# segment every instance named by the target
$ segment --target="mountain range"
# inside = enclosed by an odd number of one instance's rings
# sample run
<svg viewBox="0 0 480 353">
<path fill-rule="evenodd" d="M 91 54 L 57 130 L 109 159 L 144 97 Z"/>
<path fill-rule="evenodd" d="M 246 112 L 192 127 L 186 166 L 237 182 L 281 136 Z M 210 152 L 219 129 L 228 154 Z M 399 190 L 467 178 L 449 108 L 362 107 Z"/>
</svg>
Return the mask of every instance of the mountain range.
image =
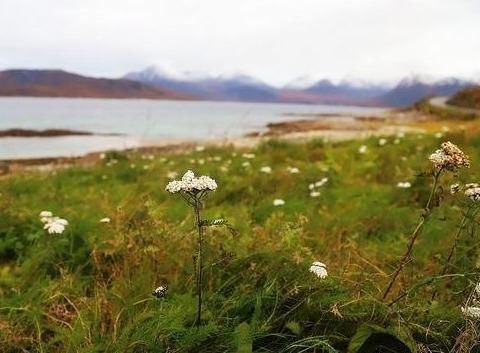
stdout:
<svg viewBox="0 0 480 353">
<path fill-rule="evenodd" d="M 228 76 L 213 76 L 191 72 L 173 74 L 152 66 L 140 71 L 129 73 L 119 79 L 111 79 L 87 77 L 59 70 L 12 70 L 0 71 L 0 96 L 29 96 L 119 98 L 174 99 L 287 103 L 351 105 L 389 107 L 403 107 L 411 105 L 420 100 L 432 96 L 450 96 L 464 88 L 476 85 L 475 82 L 452 78 L 434 81 L 414 76 L 403 79 L 396 86 L 359 82 L 343 81 L 335 83 L 325 79 L 313 83 L 304 78 L 284 87 L 276 87 L 245 74 L 239 74 Z"/>
<path fill-rule="evenodd" d="M 122 79 L 108 79 L 87 77 L 59 70 L 8 70 L 4 71 L 0 71 L 0 96 L 25 96 L 48 97 L 79 97 L 102 98 L 134 98 L 157 99 L 193 99 L 194 97 L 181 92 L 176 92 L 166 89 L 152 86 L 141 82 Z"/>
<path fill-rule="evenodd" d="M 229 76 L 221 76 L 213 77 L 199 74 L 189 75 L 189 73 L 175 75 L 151 66 L 142 71 L 128 73 L 125 78 L 145 83 L 153 86 L 167 88 L 175 91 L 193 95 L 206 100 L 235 101 L 266 102 L 317 104 L 326 104 L 349 105 L 395 107 L 405 107 L 425 98 L 438 95 L 449 96 L 454 94 L 463 88 L 475 85 L 475 82 L 451 78 L 435 81 L 429 80 L 416 76 L 405 78 L 393 87 L 388 85 L 342 81 L 338 83 L 334 83 L 326 79 L 300 86 L 294 84 L 283 87 L 275 87 L 244 74 Z"/>
</svg>

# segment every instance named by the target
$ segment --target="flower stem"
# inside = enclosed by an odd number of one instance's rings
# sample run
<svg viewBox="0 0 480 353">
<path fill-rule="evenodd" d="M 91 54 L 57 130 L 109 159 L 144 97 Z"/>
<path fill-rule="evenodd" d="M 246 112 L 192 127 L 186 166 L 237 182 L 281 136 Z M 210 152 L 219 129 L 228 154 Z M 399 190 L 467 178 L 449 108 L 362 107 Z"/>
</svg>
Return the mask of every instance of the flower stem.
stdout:
<svg viewBox="0 0 480 353">
<path fill-rule="evenodd" d="M 469 207 L 463 218 L 457 231 L 455 235 L 454 241 L 451 247 L 446 261 L 444 265 L 440 274 L 440 276 L 444 276 L 446 274 L 454 253 L 457 247 L 460 236 L 464 228 L 469 217 L 470 212 L 472 208 L 470 207 Z M 432 301 L 436 298 L 437 292 L 436 288 L 432 295 L 431 299 Z"/>
<path fill-rule="evenodd" d="M 195 219 L 198 232 L 197 241 L 197 248 L 196 269 L 196 281 L 197 303 L 196 326 L 199 327 L 201 323 L 202 299 L 203 265 L 203 228 L 200 211 L 201 207 L 201 204 L 199 200 L 197 200 L 194 207 L 195 213 Z"/>
<path fill-rule="evenodd" d="M 387 287 L 382 296 L 382 300 L 385 300 L 393 287 L 395 283 L 398 276 L 405 266 L 409 261 L 416 241 L 421 232 L 423 226 L 430 215 L 432 210 L 431 206 L 438 184 L 439 177 L 443 169 L 439 169 L 433 176 L 434 180 L 430 194 L 420 221 L 411 235 L 407 248 L 405 253 L 401 259 Z"/>
</svg>

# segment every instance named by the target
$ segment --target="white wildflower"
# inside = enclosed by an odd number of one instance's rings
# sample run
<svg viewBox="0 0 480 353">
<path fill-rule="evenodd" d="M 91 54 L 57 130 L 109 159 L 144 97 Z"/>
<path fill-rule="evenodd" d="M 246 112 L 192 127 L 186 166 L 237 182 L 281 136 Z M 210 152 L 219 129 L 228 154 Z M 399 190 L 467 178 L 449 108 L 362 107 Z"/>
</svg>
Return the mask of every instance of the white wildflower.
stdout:
<svg viewBox="0 0 480 353">
<path fill-rule="evenodd" d="M 315 187 L 321 187 L 328 182 L 328 178 L 326 177 L 322 178 L 319 182 L 318 180 L 315 184 L 314 183 Z"/>
<path fill-rule="evenodd" d="M 443 133 L 439 132 L 434 135 L 434 136 L 439 139 L 443 137 L 444 136 Z"/>
<path fill-rule="evenodd" d="M 276 206 L 283 206 L 285 203 L 286 202 L 282 199 L 276 199 L 273 201 L 273 205 Z"/>
<path fill-rule="evenodd" d="M 441 144 L 440 149 L 436 150 L 429 158 L 434 165 L 437 169 L 446 169 L 453 172 L 462 167 L 470 167 L 470 162 L 469 157 L 454 144 L 450 142 L 445 142 Z"/>
<path fill-rule="evenodd" d="M 400 139 L 396 138 L 393 142 L 395 144 L 399 144 L 400 143 Z"/>
<path fill-rule="evenodd" d="M 385 146 L 383 145 L 387 144 L 387 140 L 385 138 L 381 138 L 378 142 L 379 146 Z"/>
<path fill-rule="evenodd" d="M 263 173 L 270 174 L 272 172 L 272 168 L 269 166 L 264 166 L 260 168 L 260 171 Z"/>
<path fill-rule="evenodd" d="M 462 312 L 466 317 L 474 319 L 480 319 L 480 307 L 469 306 L 467 307 L 463 307 L 461 308 Z"/>
<path fill-rule="evenodd" d="M 457 183 L 450 185 L 450 192 L 452 195 L 458 193 L 460 190 L 460 185 Z"/>
<path fill-rule="evenodd" d="M 247 159 L 251 159 L 255 158 L 255 154 L 251 153 L 244 153 L 243 152 L 242 157 Z"/>
<path fill-rule="evenodd" d="M 469 198 L 473 201 L 475 202 L 479 202 L 480 200 L 480 188 L 477 184 L 471 183 L 473 184 L 466 184 L 465 196 Z"/>
<path fill-rule="evenodd" d="M 246 161 L 242 163 L 242 166 L 246 168 L 249 167 L 251 166 L 249 165 L 251 165 L 249 161 Z"/>
<path fill-rule="evenodd" d="M 365 154 L 367 151 L 367 146 L 365 145 L 363 145 L 359 147 L 358 152 L 358 153 L 363 154 Z"/>
<path fill-rule="evenodd" d="M 409 188 L 411 187 L 411 183 L 407 181 L 403 182 L 398 182 L 397 185 L 398 188 Z"/>
<path fill-rule="evenodd" d="M 308 190 L 313 190 L 315 188 L 315 184 L 311 183 L 312 184 L 309 184 L 308 188 L 310 189 Z"/>
<path fill-rule="evenodd" d="M 66 226 L 68 225 L 68 221 L 64 219 L 56 217 L 52 217 L 49 222 L 48 222 L 44 225 L 44 229 L 46 229 L 47 230 L 49 234 L 62 234 L 65 230 Z"/>
<path fill-rule="evenodd" d="M 195 149 L 197 152 L 201 152 L 205 150 L 205 147 L 200 145 L 198 147 L 197 145 Z"/>
<path fill-rule="evenodd" d="M 314 262 L 313 262 L 309 269 L 309 271 L 321 279 L 327 278 L 328 274 L 325 264 L 317 261 L 316 261 Z"/>
<path fill-rule="evenodd" d="M 405 137 L 405 132 L 399 132 L 398 134 L 397 132 L 397 137 L 400 138 L 400 139 Z"/>
<path fill-rule="evenodd" d="M 168 288 L 166 285 L 162 285 L 158 287 L 153 291 L 152 295 L 159 299 L 164 299 L 167 293 Z"/>
<path fill-rule="evenodd" d="M 315 198 L 319 197 L 321 194 L 319 191 L 311 191 L 310 193 L 310 197 Z"/>
<path fill-rule="evenodd" d="M 175 180 L 168 183 L 165 190 L 172 193 L 176 193 L 182 191 L 187 192 L 194 193 L 205 190 L 212 191 L 217 189 L 217 185 L 215 180 L 207 176 L 201 176 L 197 178 L 192 171 L 188 170 L 183 176 L 181 180 Z"/>
<path fill-rule="evenodd" d="M 214 161 L 218 162 L 222 160 L 223 159 L 219 156 L 214 156 L 213 159 Z"/>
<path fill-rule="evenodd" d="M 100 218 L 99 223 L 110 223 L 111 221 L 111 219 L 107 217 L 101 219 Z"/>
<path fill-rule="evenodd" d="M 294 167 L 288 167 L 288 171 L 292 174 L 297 174 L 301 171 L 298 168 Z"/>
<path fill-rule="evenodd" d="M 204 159 L 200 159 L 196 162 L 200 165 L 202 165 L 206 162 L 205 161 Z"/>
<path fill-rule="evenodd" d="M 39 215 L 39 217 L 44 218 L 49 218 L 53 217 L 53 213 L 49 211 L 41 211 Z"/>
</svg>

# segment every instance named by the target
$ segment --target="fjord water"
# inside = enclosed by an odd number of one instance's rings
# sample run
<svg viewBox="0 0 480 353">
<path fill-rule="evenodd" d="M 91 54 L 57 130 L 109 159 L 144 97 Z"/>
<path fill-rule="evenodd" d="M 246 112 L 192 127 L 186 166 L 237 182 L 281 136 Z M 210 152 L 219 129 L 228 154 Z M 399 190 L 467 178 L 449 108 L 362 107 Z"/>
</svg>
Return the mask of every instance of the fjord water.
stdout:
<svg viewBox="0 0 480 353">
<path fill-rule="evenodd" d="M 345 106 L 273 104 L 228 102 L 146 100 L 138 99 L 121 99 L 39 98 L 11 97 L 13 98 L 0 98 L 0 130 L 16 128 L 40 130 L 51 129 L 79 130 L 102 134 L 121 134 L 121 136 L 77 136 L 29 138 L 0 138 L 0 159 L 35 158 L 43 157 L 74 156 L 96 151 L 137 147 L 148 141 L 203 140 L 211 138 L 226 138 L 240 136 L 249 132 L 261 130 L 267 123 L 291 120 L 296 118 L 286 114 L 305 114 L 371 112 L 380 109 Z"/>
</svg>

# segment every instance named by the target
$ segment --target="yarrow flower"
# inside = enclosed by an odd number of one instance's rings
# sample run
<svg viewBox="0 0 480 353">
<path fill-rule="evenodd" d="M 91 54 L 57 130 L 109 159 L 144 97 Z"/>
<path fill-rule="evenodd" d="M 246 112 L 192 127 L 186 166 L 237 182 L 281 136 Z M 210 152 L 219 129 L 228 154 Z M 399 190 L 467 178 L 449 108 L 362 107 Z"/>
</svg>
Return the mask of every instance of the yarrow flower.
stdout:
<svg viewBox="0 0 480 353">
<path fill-rule="evenodd" d="M 397 185 L 398 188 L 405 188 L 403 189 L 409 188 L 411 187 L 411 183 L 407 181 L 405 182 L 398 182 Z"/>
<path fill-rule="evenodd" d="M 202 191 L 213 191 L 217 189 L 217 184 L 215 180 L 207 176 L 195 177 L 194 173 L 189 169 L 183 176 L 181 180 L 175 180 L 168 183 L 166 187 L 166 191 L 173 193 L 181 192 L 182 191 L 190 193 L 196 193 Z"/>
<path fill-rule="evenodd" d="M 310 197 L 315 198 L 319 197 L 321 194 L 319 191 L 311 191 L 310 193 Z"/>
<path fill-rule="evenodd" d="M 53 213 L 49 211 L 43 211 L 38 215 L 40 216 L 40 220 L 44 225 L 44 229 L 46 229 L 47 230 L 49 234 L 62 234 L 65 230 L 66 226 L 69 224 L 67 220 L 57 217 L 53 216 Z"/>
<path fill-rule="evenodd" d="M 365 145 L 363 145 L 359 147 L 358 152 L 358 153 L 363 154 L 365 154 L 367 151 L 367 146 Z"/>
<path fill-rule="evenodd" d="M 480 188 L 478 184 L 472 183 L 470 184 L 466 184 L 465 196 L 469 198 L 474 202 L 476 202 L 480 201 Z"/>
<path fill-rule="evenodd" d="M 316 261 L 314 262 L 313 262 L 309 269 L 309 271 L 321 279 L 327 278 L 328 274 L 325 263 L 320 262 Z"/>
<path fill-rule="evenodd" d="M 161 299 L 165 298 L 167 293 L 168 288 L 166 285 L 162 285 L 158 287 L 152 292 L 152 295 L 159 299 Z"/>
<path fill-rule="evenodd" d="M 384 138 L 381 138 L 378 142 L 379 146 L 384 146 L 387 142 L 388 141 Z"/>
<path fill-rule="evenodd" d="M 276 206 L 281 206 L 285 205 L 285 201 L 282 199 L 276 199 L 273 201 L 273 205 Z"/>
<path fill-rule="evenodd" d="M 470 162 L 469 157 L 454 144 L 448 141 L 441 144 L 440 148 L 430 155 L 429 160 L 434 164 L 435 168 L 440 169 L 445 169 L 453 172 L 462 167 L 470 167 Z"/>
<path fill-rule="evenodd" d="M 460 185 L 457 183 L 450 185 L 450 192 L 452 195 L 458 193 L 460 190 Z"/>
<path fill-rule="evenodd" d="M 461 309 L 464 316 L 474 319 L 480 319 L 480 307 L 469 306 L 467 307 L 462 307 Z"/>
<path fill-rule="evenodd" d="M 287 168 L 290 173 L 293 174 L 298 174 L 300 172 L 298 168 L 294 167 L 289 167 Z"/>
<path fill-rule="evenodd" d="M 99 223 L 110 223 L 111 221 L 111 219 L 107 217 L 101 219 L 100 218 Z"/>
<path fill-rule="evenodd" d="M 263 173 L 270 174 L 272 172 L 272 168 L 269 166 L 265 166 L 261 167 L 260 171 Z"/>
</svg>

